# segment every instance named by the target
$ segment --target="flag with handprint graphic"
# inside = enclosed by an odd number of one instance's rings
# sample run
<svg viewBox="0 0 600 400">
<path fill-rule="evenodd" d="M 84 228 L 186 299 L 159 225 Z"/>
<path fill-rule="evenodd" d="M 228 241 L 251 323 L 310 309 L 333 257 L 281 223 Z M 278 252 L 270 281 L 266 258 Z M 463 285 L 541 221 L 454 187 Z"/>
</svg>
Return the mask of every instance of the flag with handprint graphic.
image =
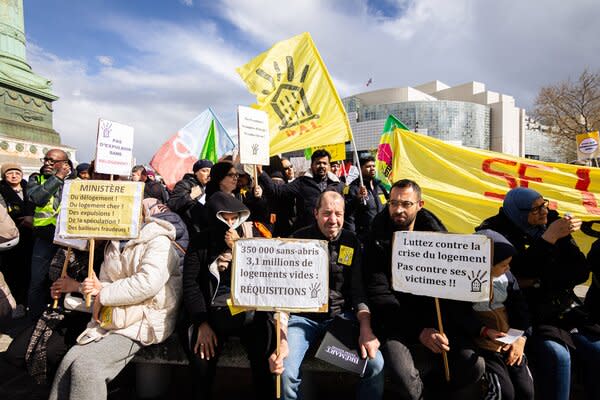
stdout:
<svg viewBox="0 0 600 400">
<path fill-rule="evenodd" d="M 343 106 L 324 64 L 309 33 L 304 33 L 277 43 L 271 48 L 236 70 L 246 84 L 250 92 L 256 95 L 258 103 L 252 106 L 269 114 L 270 141 L 270 155 L 278 154 L 320 145 L 342 143 L 350 140 L 351 136 L 350 126 Z"/>
</svg>

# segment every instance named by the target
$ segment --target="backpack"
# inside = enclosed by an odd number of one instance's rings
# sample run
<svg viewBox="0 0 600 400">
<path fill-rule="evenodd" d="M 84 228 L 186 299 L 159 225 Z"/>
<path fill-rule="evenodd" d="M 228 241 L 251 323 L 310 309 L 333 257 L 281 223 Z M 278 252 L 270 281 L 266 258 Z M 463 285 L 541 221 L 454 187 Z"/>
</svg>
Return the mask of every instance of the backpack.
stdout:
<svg viewBox="0 0 600 400">
<path fill-rule="evenodd" d="M 19 241 L 19 231 L 11 217 L 9 215 L 6 208 L 0 204 L 0 251 L 6 251 L 11 249 L 17 245 Z"/>
</svg>

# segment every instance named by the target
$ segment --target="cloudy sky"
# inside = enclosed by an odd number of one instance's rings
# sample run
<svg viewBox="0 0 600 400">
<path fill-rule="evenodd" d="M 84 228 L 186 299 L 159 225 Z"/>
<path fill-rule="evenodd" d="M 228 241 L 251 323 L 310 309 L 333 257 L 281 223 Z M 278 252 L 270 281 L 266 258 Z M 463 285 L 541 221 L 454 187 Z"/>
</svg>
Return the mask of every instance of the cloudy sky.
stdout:
<svg viewBox="0 0 600 400">
<path fill-rule="evenodd" d="M 436 79 L 452 86 L 474 80 L 485 83 L 488 89 L 515 96 L 517 106 L 530 109 L 541 86 L 578 76 L 584 68 L 600 69 L 600 47 L 597 40 L 600 9 L 597 0 L 384 0 L 299 0 L 295 1 L 241 0 L 127 0 L 24 0 L 25 28 L 28 41 L 28 61 L 36 72 L 53 81 L 54 93 L 61 98 L 55 103 L 54 124 L 64 143 L 77 148 L 79 161 L 87 161 L 93 156 L 97 118 L 101 117 L 133 126 L 135 130 L 135 156 L 139 162 L 148 162 L 161 144 L 207 107 L 211 106 L 234 135 L 236 105 L 250 105 L 254 100 L 234 70 L 276 42 L 306 31 L 311 33 L 341 97 L 361 92 L 391 87 L 414 86 Z M 364 85 L 370 77 L 374 81 L 368 88 Z"/>
</svg>

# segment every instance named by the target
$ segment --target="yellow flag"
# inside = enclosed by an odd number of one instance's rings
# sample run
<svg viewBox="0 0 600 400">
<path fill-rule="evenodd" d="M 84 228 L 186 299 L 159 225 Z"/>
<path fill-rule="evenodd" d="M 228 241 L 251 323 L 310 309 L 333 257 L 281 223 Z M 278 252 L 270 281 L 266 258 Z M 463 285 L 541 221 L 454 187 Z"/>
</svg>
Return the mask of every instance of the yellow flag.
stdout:
<svg viewBox="0 0 600 400">
<path fill-rule="evenodd" d="M 582 229 L 574 235 L 581 248 L 586 251 L 596 238 L 600 236 L 600 195 L 600 169 L 581 166 L 537 161 L 484 150 L 456 146 L 427 136 L 396 128 L 394 132 L 393 175 L 396 180 L 404 178 L 415 180 L 422 188 L 425 207 L 436 214 L 444 223 L 451 233 L 470 233 L 485 219 L 496 214 L 507 192 L 514 187 L 529 187 L 550 201 L 550 208 L 558 210 L 560 214 L 569 213 L 584 220 Z"/>
<path fill-rule="evenodd" d="M 252 106 L 268 113 L 271 139 L 270 150 L 271 155 L 322 145 L 340 143 L 350 140 L 351 132 L 345 111 L 324 64 L 315 46 L 309 33 L 303 33 L 287 40 L 276 43 L 272 48 L 256 57 L 247 64 L 236 69 L 246 84 L 250 92 L 256 95 L 258 104 Z"/>
</svg>

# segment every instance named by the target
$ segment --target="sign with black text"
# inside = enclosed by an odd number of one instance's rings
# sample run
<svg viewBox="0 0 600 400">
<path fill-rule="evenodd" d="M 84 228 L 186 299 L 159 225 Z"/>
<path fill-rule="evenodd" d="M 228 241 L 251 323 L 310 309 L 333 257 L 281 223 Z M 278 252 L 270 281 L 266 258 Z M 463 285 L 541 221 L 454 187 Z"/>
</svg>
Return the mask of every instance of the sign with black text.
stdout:
<svg viewBox="0 0 600 400">
<path fill-rule="evenodd" d="M 327 242 L 318 240 L 290 239 L 240 239 L 236 241 L 233 250 L 232 275 L 232 299 L 235 306 L 254 308 L 265 311 L 274 310 L 326 312 L 328 307 L 329 283 L 329 259 Z"/>
<path fill-rule="evenodd" d="M 95 238 L 124 239 L 137 238 L 141 227 L 141 207 L 144 186 L 143 182 L 87 180 L 67 180 L 64 185 L 61 203 L 59 222 L 57 229 L 59 238 Z"/>
<path fill-rule="evenodd" d="M 419 295 L 473 302 L 485 301 L 489 300 L 491 291 L 491 240 L 483 235 L 448 234 L 432 232 L 398 231 L 394 236 L 392 259 L 392 285 L 394 290 Z"/>
<path fill-rule="evenodd" d="M 238 117 L 239 149 L 240 161 L 242 164 L 263 165 L 269 165 L 269 141 L 270 141 L 268 116 L 266 112 L 249 107 L 242 106 L 238 106 Z"/>
</svg>

